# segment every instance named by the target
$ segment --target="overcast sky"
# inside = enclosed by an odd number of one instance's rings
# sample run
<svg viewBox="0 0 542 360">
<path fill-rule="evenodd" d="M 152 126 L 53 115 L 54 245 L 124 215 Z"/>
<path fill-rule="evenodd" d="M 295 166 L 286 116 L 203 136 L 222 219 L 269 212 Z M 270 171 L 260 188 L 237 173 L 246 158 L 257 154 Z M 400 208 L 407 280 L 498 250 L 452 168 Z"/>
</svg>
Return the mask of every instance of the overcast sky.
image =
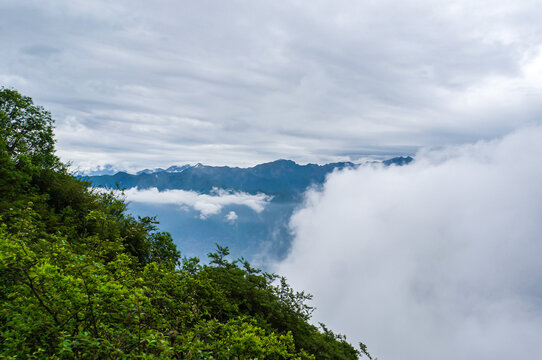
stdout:
<svg viewBox="0 0 542 360">
<path fill-rule="evenodd" d="M 17 89 L 54 113 L 59 154 L 82 168 L 110 163 L 120 168 L 142 168 L 196 162 L 247 166 L 284 157 L 301 162 L 326 162 L 339 159 L 357 159 L 368 154 L 414 153 L 419 147 L 461 143 L 500 136 L 524 124 L 537 123 L 542 110 L 542 7 L 539 1 L 316 1 L 162 1 L 4 0 L 0 2 L 0 84 Z"/>
</svg>

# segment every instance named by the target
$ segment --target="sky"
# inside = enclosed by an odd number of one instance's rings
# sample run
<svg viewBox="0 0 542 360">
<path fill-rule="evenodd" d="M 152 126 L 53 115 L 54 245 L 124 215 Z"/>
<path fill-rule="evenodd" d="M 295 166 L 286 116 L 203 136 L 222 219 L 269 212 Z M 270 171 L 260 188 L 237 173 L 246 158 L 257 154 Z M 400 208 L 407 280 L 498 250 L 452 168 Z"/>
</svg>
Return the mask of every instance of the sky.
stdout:
<svg viewBox="0 0 542 360">
<path fill-rule="evenodd" d="M 540 124 L 542 85 L 542 8 L 539 1 L 304 1 L 163 1 L 3 0 L 0 4 L 0 85 L 17 89 L 51 111 L 55 120 L 58 155 L 82 171 L 110 164 L 119 169 L 137 169 L 199 162 L 212 165 L 249 166 L 282 158 L 315 163 L 414 153 L 422 148 L 459 144 L 502 136 L 522 126 Z"/>
<path fill-rule="evenodd" d="M 401 167 L 363 166 L 331 175 L 322 191 L 312 191 L 307 194 L 305 204 L 290 220 L 295 242 L 287 259 L 275 265 L 275 271 L 285 276 L 295 289 L 303 289 L 314 295 L 314 320 L 347 335 L 351 343 L 364 342 L 373 356 L 379 359 L 454 360 L 503 359 L 542 359 L 542 263 L 539 258 L 542 251 L 542 168 L 538 165 L 542 156 L 542 126 L 521 129 L 501 138 L 469 144 L 419 152 L 414 163 Z"/>
</svg>

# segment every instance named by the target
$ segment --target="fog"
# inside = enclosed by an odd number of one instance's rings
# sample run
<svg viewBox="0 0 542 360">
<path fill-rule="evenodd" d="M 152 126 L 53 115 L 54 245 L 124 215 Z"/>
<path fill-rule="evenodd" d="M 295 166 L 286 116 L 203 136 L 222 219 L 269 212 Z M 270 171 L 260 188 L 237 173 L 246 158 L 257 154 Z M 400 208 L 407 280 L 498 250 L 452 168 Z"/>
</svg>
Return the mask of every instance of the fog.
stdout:
<svg viewBox="0 0 542 360">
<path fill-rule="evenodd" d="M 313 190 L 307 193 L 305 204 L 291 219 L 291 227 L 295 237 L 290 255 L 274 268 L 296 288 L 306 290 L 315 296 L 314 321 L 322 321 L 338 332 L 345 333 L 352 342 L 362 341 L 367 344 L 370 353 L 382 360 L 401 359 L 525 359 L 542 358 L 542 201 L 542 127 L 529 127 L 495 140 L 460 146 L 420 151 L 410 166 L 385 168 L 375 165 L 331 174 L 321 191 Z"/>
</svg>

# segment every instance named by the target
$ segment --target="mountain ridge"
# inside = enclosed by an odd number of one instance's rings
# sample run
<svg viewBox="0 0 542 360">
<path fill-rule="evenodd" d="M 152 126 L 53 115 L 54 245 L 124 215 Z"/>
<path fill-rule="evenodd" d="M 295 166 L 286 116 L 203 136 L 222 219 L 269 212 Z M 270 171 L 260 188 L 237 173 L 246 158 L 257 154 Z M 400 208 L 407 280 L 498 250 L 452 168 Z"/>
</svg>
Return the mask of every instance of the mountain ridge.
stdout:
<svg viewBox="0 0 542 360">
<path fill-rule="evenodd" d="M 321 165 L 313 164 L 300 165 L 291 160 L 280 159 L 274 161 L 260 164 L 246 168 L 223 166 L 211 166 L 200 164 L 193 165 L 171 166 L 166 169 L 158 168 L 154 170 L 145 169 L 134 174 L 120 171 L 113 175 L 101 175 L 84 177 L 95 186 L 114 188 L 118 186 L 122 188 L 136 188 L 141 189 L 156 188 L 160 191 L 176 189 L 204 193 L 209 193 L 215 188 L 246 192 L 251 194 L 262 193 L 274 196 L 277 201 L 289 201 L 297 199 L 310 186 L 324 184 L 327 175 L 334 171 L 349 168 L 355 168 L 361 165 L 350 162 L 338 162 Z M 414 159 L 409 156 L 405 157 L 401 156 L 386 160 L 381 163 L 387 166 L 396 165 L 401 166 L 409 163 Z"/>
</svg>

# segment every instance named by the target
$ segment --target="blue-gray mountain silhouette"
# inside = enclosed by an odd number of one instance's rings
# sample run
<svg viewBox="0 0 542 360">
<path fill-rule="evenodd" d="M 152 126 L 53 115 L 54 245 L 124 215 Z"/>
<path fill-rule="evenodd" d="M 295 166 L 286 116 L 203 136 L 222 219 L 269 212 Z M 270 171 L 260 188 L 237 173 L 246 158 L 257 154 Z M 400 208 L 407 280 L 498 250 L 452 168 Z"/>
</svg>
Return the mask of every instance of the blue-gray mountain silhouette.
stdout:
<svg viewBox="0 0 542 360">
<path fill-rule="evenodd" d="M 113 175 L 92 176 L 88 178 L 96 186 L 113 187 L 131 188 L 135 187 L 139 189 L 156 188 L 161 191 L 165 190 L 176 189 L 196 191 L 202 193 L 208 193 L 215 188 L 246 192 L 251 194 L 264 193 L 273 196 L 275 201 L 290 201 L 298 199 L 303 192 L 311 185 L 318 186 L 324 183 L 326 176 L 335 170 L 357 167 L 353 162 L 340 162 L 323 165 L 312 164 L 300 165 L 290 160 L 277 160 L 272 162 L 265 163 L 248 168 L 243 168 L 223 166 L 208 166 L 200 164 L 194 165 L 172 166 L 165 170 L 160 168 L 143 170 L 134 175 L 122 171 Z M 413 159 L 409 157 L 398 157 L 383 161 L 384 166 L 409 164 Z"/>
</svg>

